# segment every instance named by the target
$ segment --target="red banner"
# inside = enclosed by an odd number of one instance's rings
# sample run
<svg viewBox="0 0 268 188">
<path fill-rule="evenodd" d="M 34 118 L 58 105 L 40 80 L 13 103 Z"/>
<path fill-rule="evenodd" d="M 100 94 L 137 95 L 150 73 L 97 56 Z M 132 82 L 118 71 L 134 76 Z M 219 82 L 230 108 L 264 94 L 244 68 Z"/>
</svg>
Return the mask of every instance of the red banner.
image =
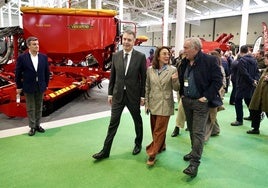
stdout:
<svg viewBox="0 0 268 188">
<path fill-rule="evenodd" d="M 262 22 L 263 29 L 263 33 L 264 47 L 264 51 L 267 52 L 268 52 L 268 31 L 267 26 L 265 22 Z"/>
</svg>

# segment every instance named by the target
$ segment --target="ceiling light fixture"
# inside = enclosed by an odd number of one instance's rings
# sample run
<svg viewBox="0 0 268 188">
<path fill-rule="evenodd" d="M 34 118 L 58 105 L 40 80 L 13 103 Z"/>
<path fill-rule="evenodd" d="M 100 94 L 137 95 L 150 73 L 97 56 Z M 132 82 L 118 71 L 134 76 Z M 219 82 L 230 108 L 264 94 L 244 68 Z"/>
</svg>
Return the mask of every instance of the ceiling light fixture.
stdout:
<svg viewBox="0 0 268 188">
<path fill-rule="evenodd" d="M 156 19 L 159 21 L 162 21 L 162 19 L 156 16 L 152 15 L 147 12 L 142 12 L 143 15 Z"/>
<path fill-rule="evenodd" d="M 186 8 L 198 14 L 202 14 L 200 13 L 202 12 L 188 5 L 186 5 Z"/>
</svg>

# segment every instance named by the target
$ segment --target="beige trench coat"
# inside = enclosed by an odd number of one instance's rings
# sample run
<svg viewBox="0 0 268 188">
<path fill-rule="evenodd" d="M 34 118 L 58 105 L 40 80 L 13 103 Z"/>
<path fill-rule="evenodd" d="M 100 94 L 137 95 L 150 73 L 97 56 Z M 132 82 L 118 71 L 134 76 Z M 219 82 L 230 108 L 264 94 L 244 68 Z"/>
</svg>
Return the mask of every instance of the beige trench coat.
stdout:
<svg viewBox="0 0 268 188">
<path fill-rule="evenodd" d="M 157 71 L 151 67 L 147 68 L 146 86 L 145 100 L 146 99 L 145 105 L 146 109 L 150 109 L 149 110 L 152 115 L 156 115 L 169 116 L 174 114 L 174 105 L 173 90 L 178 91 L 179 89 L 179 83 L 178 79 L 174 80 L 172 80 L 172 74 L 176 73 L 177 71 L 178 70 L 174 67 L 169 65 L 168 64 L 167 69 L 165 69 L 159 76 Z"/>
</svg>

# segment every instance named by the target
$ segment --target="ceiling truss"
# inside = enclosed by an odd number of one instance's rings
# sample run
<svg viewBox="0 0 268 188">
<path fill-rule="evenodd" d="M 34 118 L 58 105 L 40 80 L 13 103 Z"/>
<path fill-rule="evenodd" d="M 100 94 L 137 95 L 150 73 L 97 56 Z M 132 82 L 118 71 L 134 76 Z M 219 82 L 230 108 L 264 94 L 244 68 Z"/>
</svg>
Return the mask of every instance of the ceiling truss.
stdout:
<svg viewBox="0 0 268 188">
<path fill-rule="evenodd" d="M 224 12 L 224 13 L 241 12 L 243 3 L 243 0 L 186 0 L 186 19 L 191 20 L 205 19 L 205 17 L 214 16 Z M 129 15 L 128 19 L 138 24 L 143 25 L 140 23 L 149 23 L 158 22 L 163 17 L 164 11 L 164 0 L 123 0 L 123 14 Z M 19 9 L 18 0 L 4 0 L 4 1 L 1 1 L 0 6 L 4 14 L 8 13 L 10 9 L 12 15 L 19 15 Z M 102 9 L 111 9 L 119 11 L 119 0 L 102 0 Z M 250 7 L 255 7 L 249 9 L 253 10 L 260 8 L 266 8 L 268 12 L 268 0 L 250 0 Z M 169 19 L 174 20 L 176 19 L 177 0 L 169 0 Z M 88 8 L 87 0 L 71 0 L 71 7 L 76 8 Z M 52 1 L 42 0 L 43 3 L 42 6 L 57 6 L 57 0 Z M 21 6 L 28 6 L 32 4 L 32 0 L 21 0 Z M 66 7 L 69 1 L 67 0 L 62 0 L 62 7 Z M 95 8 L 95 1 L 91 1 L 92 8 Z M 5 4 L 5 1 L 7 1 L 10 4 Z"/>
</svg>

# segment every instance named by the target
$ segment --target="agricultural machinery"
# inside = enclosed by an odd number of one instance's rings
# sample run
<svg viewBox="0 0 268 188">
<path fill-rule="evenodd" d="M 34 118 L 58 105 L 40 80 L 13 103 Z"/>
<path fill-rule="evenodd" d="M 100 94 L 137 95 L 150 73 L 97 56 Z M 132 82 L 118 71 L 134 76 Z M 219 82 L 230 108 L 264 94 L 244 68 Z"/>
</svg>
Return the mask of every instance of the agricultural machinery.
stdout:
<svg viewBox="0 0 268 188">
<path fill-rule="evenodd" d="M 215 41 L 206 41 L 205 39 L 201 38 L 200 38 L 202 43 L 203 49 L 203 51 L 207 53 L 208 52 L 215 50 L 217 48 L 221 49 L 224 52 L 228 50 L 231 50 L 231 46 L 232 47 L 229 43 L 229 39 L 230 41 L 233 37 L 233 35 L 231 34 L 222 33 Z"/>
<path fill-rule="evenodd" d="M 52 112 L 56 101 L 61 100 L 65 97 L 81 91 L 88 97 L 87 91 L 94 86 L 101 88 L 102 79 L 109 78 L 109 71 L 111 64 L 112 54 L 117 50 L 117 46 L 120 41 L 120 21 L 114 16 L 118 13 L 114 10 L 90 9 L 56 8 L 26 7 L 21 7 L 23 28 L 15 27 L 0 28 L 0 112 L 9 117 L 26 117 L 26 105 L 24 96 L 22 94 L 20 102 L 16 101 L 16 86 L 14 80 L 16 60 L 19 54 L 24 52 L 27 48 L 25 41 L 29 36 L 36 36 L 39 40 L 40 52 L 47 54 L 49 59 L 51 76 L 49 86 L 44 96 L 43 115 L 47 115 Z M 137 45 L 147 40 L 143 37 L 135 42 Z"/>
</svg>

